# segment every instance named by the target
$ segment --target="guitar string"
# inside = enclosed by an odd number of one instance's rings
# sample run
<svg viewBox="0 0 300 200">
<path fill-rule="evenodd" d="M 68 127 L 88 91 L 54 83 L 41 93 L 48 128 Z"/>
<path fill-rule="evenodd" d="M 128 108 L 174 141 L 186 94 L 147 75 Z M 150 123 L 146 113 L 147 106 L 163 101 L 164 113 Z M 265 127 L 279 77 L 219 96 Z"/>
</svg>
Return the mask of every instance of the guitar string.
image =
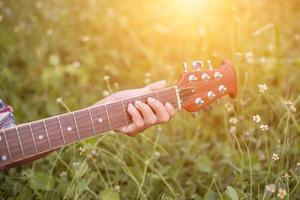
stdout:
<svg viewBox="0 0 300 200">
<path fill-rule="evenodd" d="M 37 135 L 36 133 L 41 131 L 42 129 L 45 135 L 45 127 L 43 126 L 38 126 L 40 127 L 35 127 L 34 131 L 35 135 L 34 133 L 34 138 L 32 138 L 24 139 L 23 138 L 22 143 L 26 143 L 30 142 L 34 139 L 36 140 L 36 135 Z M 66 124 L 71 122 L 73 124 L 75 123 L 74 120 L 66 119 L 64 120 Z M 15 143 L 10 143 L 10 146 L 15 145 L 17 144 L 19 147 L 19 142 L 13 142 Z M 52 127 L 58 127 L 55 125 L 51 125 L 53 126 L 47 126 L 47 129 L 50 129 Z M 81 132 L 89 130 L 90 129 L 80 129 Z M 129 125 L 125 123 L 125 119 L 124 121 L 123 119 L 124 123 L 122 123 L 122 126 L 120 125 L 121 128 L 123 125 Z M 101 133 L 105 131 L 107 130 L 100 130 L 100 134 Z M 103 117 L 104 112 L 100 113 Z M 101 127 L 101 125 L 99 126 L 99 125 L 95 127 L 98 127 L 96 128 Z M 65 134 L 65 131 L 64 134 L 65 136 L 70 134 Z M 89 122 L 92 120 L 87 120 L 87 122 Z M 87 123 L 83 121 L 82 121 L 81 123 Z M 35 123 L 37 122 L 33 122 L 31 123 Z M 78 133 L 76 132 L 77 133 L 72 133 L 74 134 Z M 13 128 L 12 130 L 14 130 Z M 40 133 L 39 135 L 41 135 Z"/>
<path fill-rule="evenodd" d="M 45 127 L 43 126 L 41 127 L 36 127 L 35 132 L 40 132 L 38 131 L 42 129 L 45 130 Z M 88 131 L 92 128 L 88 127 L 88 129 L 80 129 L 81 132 Z M 172 99 L 172 101 L 167 101 L 170 102 L 172 104 L 178 103 L 176 99 L 176 101 Z M 90 122 L 90 120 L 87 120 L 85 123 L 84 120 L 80 121 L 80 123 L 82 123 L 86 124 L 86 122 Z M 50 129 L 52 127 L 58 127 L 54 125 L 50 126 L 47 126 L 47 129 Z M 183 98 L 189 95 L 185 95 L 183 91 L 181 96 L 183 97 Z M 75 123 L 74 120 L 70 120 L 67 122 L 72 122 L 73 124 Z M 23 140 L 22 140 L 23 143 L 27 142 Z M 100 111 L 101 116 L 102 114 L 106 114 L 105 113 L 101 113 Z M 207 84 L 202 84 L 203 87 L 205 85 Z M 79 118 L 80 114 L 79 112 L 78 118 Z M 126 122 L 125 125 L 128 125 Z M 199 84 L 197 85 L 201 85 L 201 84 Z M 189 91 L 185 92 L 188 93 L 188 92 Z M 31 142 L 31 137 L 30 140 Z M 122 124 L 123 126 L 123 123 Z M 121 125 L 120 126 L 121 128 Z"/>
<path fill-rule="evenodd" d="M 183 91 L 181 94 L 182 99 L 189 96 L 191 95 L 185 95 L 190 92 L 188 91 Z M 202 82 L 198 84 L 196 84 L 196 88 L 199 89 L 201 85 L 201 87 L 202 87 L 212 82 L 209 82 L 205 84 L 203 84 Z M 172 104 L 176 104 L 174 103 L 178 104 L 178 99 L 174 100 L 174 98 L 172 98 L 172 101 L 165 101 L 170 103 Z M 45 130 L 46 127 L 38 127 L 34 130 L 37 132 L 42 129 Z M 89 131 L 90 128 L 86 129 L 80 130 L 81 132 L 85 131 Z M 79 117 L 81 113 L 77 112 L 77 116 Z M 87 123 L 82 120 L 80 123 L 82 123 L 86 124 Z M 47 127 L 47 129 L 50 129 L 51 127 L 52 126 Z M 26 143 L 26 141 L 22 140 L 23 143 Z M 153 95 L 153 93 L 149 93 L 151 94 L 147 94 L 149 95 Z M 142 97 L 146 96 L 147 95 L 142 95 Z M 76 123 L 74 122 L 76 121 L 72 120 L 73 123 Z M 125 125 L 128 125 L 126 122 Z M 52 127 L 57 127 L 58 126 L 54 126 Z M 88 120 L 88 122 L 90 121 L 92 120 Z M 188 85 L 187 83 L 185 86 Z M 172 90 L 171 92 L 173 92 Z M 192 104 L 191 102 L 190 104 Z M 189 105 L 188 103 L 187 105 Z M 83 111 L 85 111 L 84 109 Z M 100 133 L 102 133 L 101 131 Z M 31 139 L 30 140 L 31 142 Z M 19 143 L 18 144 L 19 146 Z"/>
</svg>

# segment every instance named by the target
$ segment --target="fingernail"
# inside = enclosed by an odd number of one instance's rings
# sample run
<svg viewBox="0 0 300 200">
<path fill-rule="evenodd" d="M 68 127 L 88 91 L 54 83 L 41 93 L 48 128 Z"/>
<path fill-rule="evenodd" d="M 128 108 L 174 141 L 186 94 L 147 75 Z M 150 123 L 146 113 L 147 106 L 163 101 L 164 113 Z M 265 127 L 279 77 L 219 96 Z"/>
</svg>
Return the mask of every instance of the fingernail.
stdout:
<svg viewBox="0 0 300 200">
<path fill-rule="evenodd" d="M 131 110 L 134 106 L 130 103 L 128 105 L 128 110 L 127 108 L 128 112 L 130 108 Z"/>
<path fill-rule="evenodd" d="M 135 106 L 137 106 L 141 104 L 141 103 L 142 102 L 138 101 L 133 102 L 135 103 Z"/>
<path fill-rule="evenodd" d="M 165 105 L 167 107 L 172 107 L 172 105 L 168 102 L 166 102 Z"/>
<path fill-rule="evenodd" d="M 155 102 L 155 99 L 151 97 L 148 97 L 147 100 L 150 104 L 151 103 Z"/>
</svg>

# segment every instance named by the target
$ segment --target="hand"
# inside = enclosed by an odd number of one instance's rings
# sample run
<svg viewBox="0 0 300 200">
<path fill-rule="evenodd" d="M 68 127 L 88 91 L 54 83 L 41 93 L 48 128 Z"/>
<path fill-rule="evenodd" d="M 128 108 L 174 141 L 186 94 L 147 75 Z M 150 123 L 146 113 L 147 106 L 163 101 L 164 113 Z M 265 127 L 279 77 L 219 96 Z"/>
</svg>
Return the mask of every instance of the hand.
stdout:
<svg viewBox="0 0 300 200">
<path fill-rule="evenodd" d="M 143 132 L 147 128 L 153 125 L 163 123 L 169 121 L 171 117 L 173 117 L 175 113 L 174 107 L 169 103 L 167 103 L 164 105 L 159 101 L 153 98 L 148 98 L 146 104 L 140 101 L 136 101 L 133 106 L 133 104 L 128 104 L 128 113 L 131 115 L 133 123 L 127 126 L 122 127 L 116 131 L 125 133 L 130 136 L 135 136 L 139 133 Z M 166 81 L 158 81 L 160 82 L 153 83 L 143 88 L 127 90 L 115 93 L 96 103 L 96 105 L 99 105 L 113 101 L 121 100 L 129 98 L 135 96 L 162 89 L 166 87 Z"/>
</svg>

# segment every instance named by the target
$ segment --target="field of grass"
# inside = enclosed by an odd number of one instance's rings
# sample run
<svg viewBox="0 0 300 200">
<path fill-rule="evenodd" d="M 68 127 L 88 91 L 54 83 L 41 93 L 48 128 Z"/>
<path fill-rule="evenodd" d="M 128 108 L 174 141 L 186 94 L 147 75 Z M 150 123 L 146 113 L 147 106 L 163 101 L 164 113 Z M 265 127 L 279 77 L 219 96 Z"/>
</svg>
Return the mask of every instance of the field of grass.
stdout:
<svg viewBox="0 0 300 200">
<path fill-rule="evenodd" d="M 214 104 L 210 112 L 188 113 L 180 110 L 169 123 L 151 128 L 135 138 L 128 137 L 119 133 L 109 133 L 63 148 L 36 162 L 0 173 L 0 199 L 94 199 L 111 200 L 126 199 L 159 200 L 191 199 L 196 200 L 235 199 L 300 199 L 300 42 L 300 3 L 295 0 L 154 0 L 150 1 L 128 0 L 124 1 L 82 0 L 45 0 L 41 1 L 29 0 L 8 1 L 0 0 L 0 98 L 14 107 L 15 117 L 18 123 L 26 122 L 63 113 L 66 109 L 75 110 L 92 104 L 110 93 L 126 89 L 141 87 L 150 82 L 165 79 L 171 85 L 176 84 L 181 75 L 183 62 L 190 63 L 196 59 L 209 60 L 217 67 L 224 58 L 230 59 L 237 69 L 239 82 L 239 93 L 236 99 L 224 98 L 220 104 Z M 104 81 L 103 76 L 109 76 L 109 81 Z"/>
</svg>

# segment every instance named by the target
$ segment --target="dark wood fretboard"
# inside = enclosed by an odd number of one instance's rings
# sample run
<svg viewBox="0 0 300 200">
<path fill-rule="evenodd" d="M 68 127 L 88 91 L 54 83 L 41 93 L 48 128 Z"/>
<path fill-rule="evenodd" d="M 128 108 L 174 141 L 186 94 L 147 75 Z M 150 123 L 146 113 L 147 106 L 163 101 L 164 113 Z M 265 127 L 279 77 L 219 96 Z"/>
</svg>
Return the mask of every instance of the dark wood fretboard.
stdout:
<svg viewBox="0 0 300 200">
<path fill-rule="evenodd" d="M 71 143 L 85 139 L 107 131 L 114 130 L 132 123 L 131 118 L 127 111 L 128 104 L 130 103 L 134 104 L 135 101 L 139 100 L 146 103 L 147 98 L 150 97 L 157 99 L 163 103 L 169 102 L 176 108 L 180 107 L 178 91 L 176 87 L 171 87 L 166 89 L 122 100 L 102 105 L 95 106 L 72 112 L 67 113 L 49 118 L 36 121 L 20 125 L 12 128 L 0 130 L 0 169 L 6 168 L 5 166 L 15 162 L 59 148 Z"/>
</svg>

